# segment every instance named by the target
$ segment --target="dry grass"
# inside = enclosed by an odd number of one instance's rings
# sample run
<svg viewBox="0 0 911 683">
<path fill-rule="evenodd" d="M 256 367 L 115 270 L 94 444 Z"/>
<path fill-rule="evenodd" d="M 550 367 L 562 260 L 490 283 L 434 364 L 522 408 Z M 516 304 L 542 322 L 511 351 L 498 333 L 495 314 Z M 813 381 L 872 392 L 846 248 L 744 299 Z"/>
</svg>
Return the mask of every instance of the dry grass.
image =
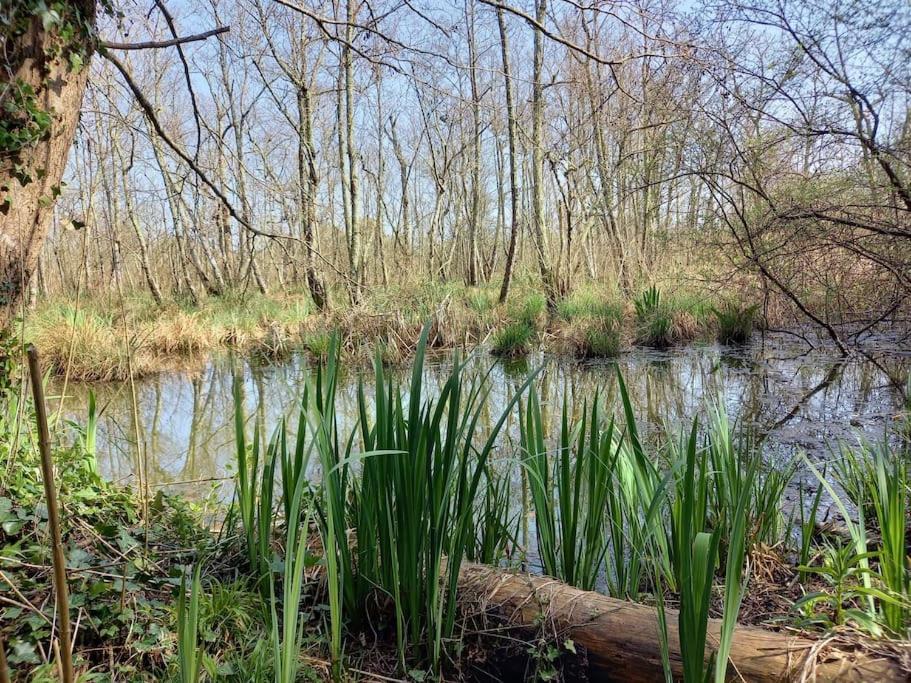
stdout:
<svg viewBox="0 0 911 683">
<path fill-rule="evenodd" d="M 67 300 L 40 304 L 26 321 L 26 338 L 37 345 L 53 371 L 80 380 L 114 380 L 147 374 L 196 362 L 223 348 L 276 358 L 301 349 L 316 357 L 324 356 L 329 335 L 338 330 L 346 357 L 356 362 L 371 360 L 379 350 L 386 363 L 401 363 L 410 358 L 424 322 L 432 321 L 428 344 L 430 350 L 471 349 L 488 343 L 511 324 L 526 324 L 546 351 L 584 357 L 610 357 L 626 349 L 636 333 L 633 306 L 608 287 L 584 286 L 560 302 L 556 314 L 548 316 L 542 295 L 527 283 L 519 282 L 504 305 L 497 304 L 497 288 L 492 286 L 468 288 L 454 284 L 392 289 L 370 293 L 363 303 L 352 307 L 336 296 L 336 308 L 327 313 L 314 312 L 305 294 L 212 298 L 191 309 L 172 303 L 160 308 L 141 295 L 123 300 L 89 300 L 81 302 L 78 310 Z M 712 335 L 712 317 L 703 315 L 704 301 L 692 294 L 674 299 L 673 334 L 675 343 Z"/>
</svg>

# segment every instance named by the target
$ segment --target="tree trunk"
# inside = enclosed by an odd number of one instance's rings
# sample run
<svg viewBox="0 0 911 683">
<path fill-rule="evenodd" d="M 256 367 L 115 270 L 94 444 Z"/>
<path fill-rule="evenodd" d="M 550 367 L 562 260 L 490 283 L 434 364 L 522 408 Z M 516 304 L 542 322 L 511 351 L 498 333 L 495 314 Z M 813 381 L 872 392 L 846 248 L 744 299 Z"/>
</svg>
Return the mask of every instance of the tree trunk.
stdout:
<svg viewBox="0 0 911 683">
<path fill-rule="evenodd" d="M 61 190 L 61 179 L 75 133 L 89 69 L 92 45 L 88 31 L 79 32 L 60 50 L 61 39 L 55 26 L 45 30 L 38 14 L 30 18 L 25 32 L 7 40 L 4 56 L 13 75 L 11 86 L 0 95 L 0 108 L 6 125 L 23 114 L 16 102 L 30 88 L 35 97 L 30 103 L 49 115 L 50 119 L 47 129 L 37 140 L 18 149 L 0 149 L 0 330 L 8 327 L 19 309 L 42 246 L 48 234 L 54 202 Z M 94 27 L 96 5 L 94 0 L 75 0 L 67 5 L 64 17 L 74 23 Z M 71 66 L 71 54 L 81 55 L 83 64 L 77 70 Z"/>
<path fill-rule="evenodd" d="M 587 656 L 587 680 L 641 683 L 664 680 L 657 612 L 654 608 L 580 590 L 548 577 L 513 574 L 500 569 L 464 562 L 460 569 L 458 585 L 460 602 L 477 601 L 489 613 L 498 613 L 512 626 L 529 628 L 539 632 L 542 626 L 574 642 L 576 648 L 584 648 Z M 790 634 L 743 626 L 735 628 L 727 675 L 727 680 L 768 683 L 805 679 L 800 674 L 811 674 L 810 679 L 822 683 L 828 681 L 862 681 L 895 682 L 907 680 L 907 673 L 898 659 L 835 642 L 822 647 L 820 642 Z M 667 621 L 669 658 L 675 681 L 682 679 L 682 663 L 676 611 L 667 609 Z M 718 619 L 709 621 L 709 643 L 718 643 L 721 625 Z"/>
<path fill-rule="evenodd" d="M 513 101 L 508 52 L 508 42 L 504 18 L 502 9 L 497 9 L 497 17 L 501 42 L 501 47 L 508 126 L 510 197 L 510 233 L 506 256 L 503 279 L 498 301 L 503 304 L 508 296 L 516 250 L 517 237 L 519 228 L 518 215 L 519 198 L 518 193 L 516 149 L 516 124 Z"/>
<path fill-rule="evenodd" d="M 536 28 L 534 34 L 532 100 L 532 226 L 539 269 L 549 310 L 554 310 L 556 306 L 556 294 L 551 269 L 548 263 L 544 223 L 544 152 L 543 143 L 544 113 L 543 82 L 544 37 L 542 29 Z M 546 0 L 536 0 L 536 19 L 539 25 L 543 25 L 546 19 Z"/>
<path fill-rule="evenodd" d="M 314 229 L 316 222 L 316 191 L 319 177 L 316 164 L 312 125 L 310 92 L 303 75 L 297 89 L 299 146 L 298 150 L 298 172 L 300 213 L 304 245 L 305 273 L 309 291 L 318 310 L 325 310 L 328 305 L 326 289 L 314 266 L 313 255 Z"/>
</svg>

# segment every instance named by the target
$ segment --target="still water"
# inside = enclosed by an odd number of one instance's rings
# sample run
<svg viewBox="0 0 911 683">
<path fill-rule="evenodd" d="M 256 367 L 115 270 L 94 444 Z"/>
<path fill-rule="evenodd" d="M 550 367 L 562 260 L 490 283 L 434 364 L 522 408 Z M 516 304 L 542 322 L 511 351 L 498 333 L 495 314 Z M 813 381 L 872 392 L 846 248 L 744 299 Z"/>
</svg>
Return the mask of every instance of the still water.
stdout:
<svg viewBox="0 0 911 683">
<path fill-rule="evenodd" d="M 812 349 L 790 335 L 757 336 L 749 346 L 734 349 L 713 345 L 693 345 L 664 352 L 636 348 L 613 362 L 574 362 L 539 355 L 519 364 L 499 362 L 478 351 L 469 363 L 479 374 L 490 370 L 490 418 L 493 422 L 532 368 L 544 367 L 535 380 L 555 431 L 564 395 L 577 407 L 600 391 L 607 406 L 618 412 L 617 369 L 624 375 L 642 430 L 653 433 L 675 428 L 701 414 L 713 402 L 722 402 L 732 420 L 766 438 L 764 451 L 769 459 L 785 461 L 801 451 L 818 460 L 826 459 L 839 440 L 882 439 L 907 405 L 906 388 L 911 362 L 911 350 L 881 339 L 870 345 L 875 350 L 844 359 L 828 350 Z M 277 362 L 227 356 L 214 359 L 196 373 L 167 373 L 134 382 L 68 386 L 63 412 L 77 420 L 84 419 L 90 389 L 95 392 L 99 412 L 98 455 L 100 469 L 109 479 L 126 482 L 133 478 L 139 457 L 147 464 L 149 486 L 197 496 L 230 497 L 234 457 L 234 385 L 240 382 L 248 416 L 259 415 L 270 432 L 282 415 L 294 416 L 304 385 L 313 378 L 314 363 L 301 353 Z M 369 368 L 350 369 L 340 377 L 338 412 L 343 422 L 355 415 L 358 378 L 362 376 L 369 387 L 373 375 Z M 452 365 L 444 358 L 428 362 L 424 378 L 430 388 L 439 386 Z M 515 453 L 516 417 L 512 415 L 499 451 L 504 458 Z M 389 370 L 407 386 L 408 368 Z"/>
</svg>

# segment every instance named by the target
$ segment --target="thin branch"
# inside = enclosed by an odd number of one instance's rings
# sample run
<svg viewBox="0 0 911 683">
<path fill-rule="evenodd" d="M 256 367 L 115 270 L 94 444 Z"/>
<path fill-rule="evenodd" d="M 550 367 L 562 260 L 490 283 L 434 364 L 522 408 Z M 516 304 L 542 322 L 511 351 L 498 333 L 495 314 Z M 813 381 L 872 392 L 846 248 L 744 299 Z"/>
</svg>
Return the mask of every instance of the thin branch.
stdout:
<svg viewBox="0 0 911 683">
<path fill-rule="evenodd" d="M 244 220 L 221 189 L 217 186 L 191 157 L 176 144 L 164 130 L 155 113 L 154 108 L 140 89 L 123 63 L 111 54 L 103 50 L 99 52 L 114 65 L 121 75 L 157 134 L 178 157 L 183 160 L 214 194 L 233 218 L 248 231 L 254 235 L 280 240 L 290 240 L 299 241 L 296 237 L 266 232 L 253 227 L 250 223 Z"/>
<path fill-rule="evenodd" d="M 148 41 L 132 43 L 124 43 L 104 41 L 99 43 L 99 47 L 105 49 L 128 50 L 159 49 L 182 45 L 186 43 L 202 41 L 210 37 L 228 32 L 230 27 L 224 26 L 212 29 L 203 33 L 180 37 L 176 37 L 168 40 L 160 41 Z"/>
</svg>

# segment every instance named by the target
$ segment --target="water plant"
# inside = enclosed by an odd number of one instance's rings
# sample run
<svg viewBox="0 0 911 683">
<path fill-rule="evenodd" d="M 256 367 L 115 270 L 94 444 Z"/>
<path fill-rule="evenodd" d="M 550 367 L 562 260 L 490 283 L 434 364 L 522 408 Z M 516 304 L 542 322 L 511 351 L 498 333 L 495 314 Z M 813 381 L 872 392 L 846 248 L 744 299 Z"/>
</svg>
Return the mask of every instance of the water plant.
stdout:
<svg viewBox="0 0 911 683">
<path fill-rule="evenodd" d="M 745 344 L 751 337 L 759 309 L 759 305 L 742 305 L 733 301 L 729 301 L 716 308 L 712 306 L 711 310 L 717 322 L 717 340 L 723 344 Z"/>
<path fill-rule="evenodd" d="M 578 356 L 585 358 L 613 358 L 619 355 L 621 350 L 621 329 L 619 319 L 611 317 L 599 317 L 585 325 L 582 337 L 577 346 L 576 352 Z"/>
<path fill-rule="evenodd" d="M 800 484 L 798 495 L 799 532 L 798 565 L 804 567 L 810 565 L 814 546 L 813 542 L 815 538 L 819 508 L 824 488 L 818 485 L 815 493 L 808 508 L 805 500 L 804 485 Z M 805 583 L 807 579 L 807 571 L 799 570 L 798 576 L 801 583 Z M 826 474 L 824 468 L 822 476 Z"/>
<path fill-rule="evenodd" d="M 494 332 L 492 336 L 491 351 L 493 355 L 510 358 L 526 355 L 531 349 L 536 333 L 534 326 L 527 321 L 521 320 L 508 323 Z"/>
<path fill-rule="evenodd" d="M 796 465 L 793 461 L 783 466 L 762 465 L 752 477 L 749 473 L 754 467 L 759 468 L 762 458 L 754 443 L 752 435 L 745 431 L 735 431 L 720 400 L 710 410 L 710 421 L 707 436 L 708 464 L 710 471 L 706 473 L 713 483 L 709 490 L 709 512 L 712 525 L 721 529 L 723 545 L 732 536 L 738 499 L 743 495 L 747 496 L 748 504 L 745 508 L 747 519 L 746 533 L 748 546 L 753 547 L 759 544 L 775 545 L 784 535 L 785 522 L 781 509 L 783 495 L 793 476 Z"/>
<path fill-rule="evenodd" d="M 190 598 L 187 602 L 187 585 L 186 573 L 182 578 L 177 603 L 177 635 L 178 657 L 178 672 L 181 683 L 195 683 L 199 680 L 203 657 L 203 652 L 199 645 L 199 609 L 202 590 L 200 579 L 200 566 L 197 564 L 193 571 L 190 587 Z"/>
<path fill-rule="evenodd" d="M 602 422 L 599 396 L 595 394 L 590 409 L 587 403 L 582 408 L 582 417 L 577 423 L 571 423 L 566 397 L 563 403 L 557 455 L 551 458 L 537 391 L 533 387 L 529 392 L 524 418 L 520 422 L 520 447 L 524 466 L 527 470 L 537 533 L 537 547 L 545 573 L 585 590 L 592 590 L 600 572 L 607 546 L 605 509 L 611 484 L 611 472 L 619 450 L 614 435 L 614 424 L 611 420 L 605 428 Z"/>
<path fill-rule="evenodd" d="M 274 650 L 274 683 L 292 683 L 297 680 L 301 648 L 302 633 L 300 610 L 304 581 L 304 571 L 312 563 L 308 553 L 310 510 L 301 511 L 308 506 L 304 496 L 308 483 L 304 477 L 298 477 L 291 498 L 285 521 L 285 539 L 282 578 L 281 609 L 280 616 L 274 583 L 270 581 L 270 610 L 272 633 L 271 638 Z"/>
<path fill-rule="evenodd" d="M 662 300 L 660 290 L 653 284 L 651 287 L 640 294 L 634 301 L 634 305 L 636 316 L 636 341 L 641 344 L 658 348 L 665 348 L 671 345 L 673 341 L 673 319 L 670 309 Z"/>
<path fill-rule="evenodd" d="M 473 542 L 477 498 L 495 440 L 520 394 L 515 395 L 482 437 L 480 429 L 482 415 L 487 414 L 489 387 L 486 376 L 468 377 L 463 362 L 455 356 L 450 374 L 435 397 L 424 394 L 423 365 L 429 327 L 424 327 L 414 362 L 407 399 L 393 380 L 387 378 L 380 360 L 375 363 L 372 410 L 363 381 L 358 385 L 358 424 L 344 442 L 340 442 L 330 391 L 319 412 L 318 444 L 324 477 L 320 511 L 330 584 L 330 607 L 356 624 L 363 622 L 370 595 L 376 590 L 391 600 L 394 612 L 398 647 L 403 663 L 407 651 L 422 656 L 431 668 L 438 671 L 445 642 L 453 634 L 456 612 L 455 595 L 460 561 L 466 554 L 466 547 Z M 348 546 L 345 519 L 356 522 L 357 543 L 354 552 Z M 337 364 L 332 364 L 320 384 L 334 388 Z M 340 622 L 333 629 L 332 641 L 337 638 Z M 352 476 L 355 463 L 360 469 L 359 477 Z"/>
</svg>

